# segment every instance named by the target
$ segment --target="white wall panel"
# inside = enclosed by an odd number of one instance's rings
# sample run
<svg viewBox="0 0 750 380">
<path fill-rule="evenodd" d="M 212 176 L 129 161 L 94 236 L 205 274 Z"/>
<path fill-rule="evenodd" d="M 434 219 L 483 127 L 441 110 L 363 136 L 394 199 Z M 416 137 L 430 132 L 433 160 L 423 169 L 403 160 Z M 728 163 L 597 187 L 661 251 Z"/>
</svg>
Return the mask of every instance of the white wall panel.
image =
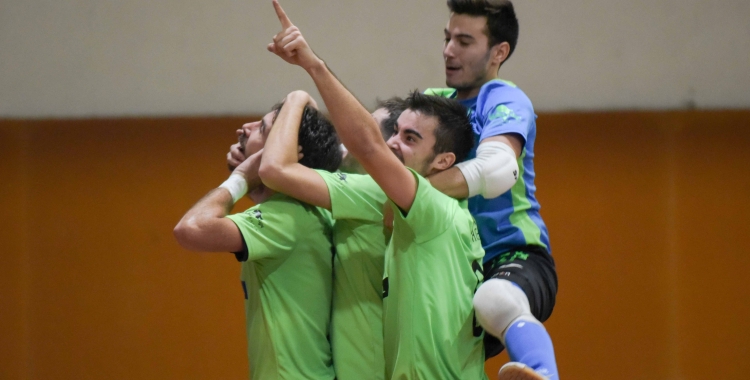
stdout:
<svg viewBox="0 0 750 380">
<path fill-rule="evenodd" d="M 116 1 L 52 0 L 2 0 L 0 7 L 0 117 L 48 117 L 214 115 L 261 113 L 290 90 L 300 88 L 315 92 L 313 84 L 299 68 L 287 66 L 264 49 L 279 27 L 269 1 L 209 0 L 122 0 Z M 501 77 L 514 81 L 528 93 L 538 110 L 660 109 L 691 108 L 750 108 L 750 1 L 669 0 L 599 1 L 570 0 L 566 1 L 515 1 L 522 29 L 517 52 L 501 70 Z M 374 105 L 375 98 L 405 93 L 412 89 L 443 85 L 442 30 L 449 15 L 443 1 L 288 0 L 282 3 L 315 49 L 351 90 L 368 106 Z"/>
</svg>

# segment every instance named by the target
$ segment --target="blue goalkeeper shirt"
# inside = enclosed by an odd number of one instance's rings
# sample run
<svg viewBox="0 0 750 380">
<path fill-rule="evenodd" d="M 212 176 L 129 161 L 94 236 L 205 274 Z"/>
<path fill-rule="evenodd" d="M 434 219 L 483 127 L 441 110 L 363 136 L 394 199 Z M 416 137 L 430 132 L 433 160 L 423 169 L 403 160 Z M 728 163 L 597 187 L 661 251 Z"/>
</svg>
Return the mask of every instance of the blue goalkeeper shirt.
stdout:
<svg viewBox="0 0 750 380">
<path fill-rule="evenodd" d="M 474 159 L 479 142 L 489 137 L 512 133 L 520 137 L 524 143 L 522 155 L 518 158 L 519 173 L 518 180 L 510 190 L 496 198 L 484 199 L 480 194 L 469 199 L 469 210 L 476 220 L 485 254 L 484 263 L 503 253 L 508 252 L 519 246 L 532 245 L 541 246 L 550 251 L 548 232 L 539 212 L 540 206 L 535 197 L 536 188 L 534 182 L 535 175 L 533 163 L 536 132 L 536 117 L 530 100 L 516 85 L 510 82 L 497 79 L 483 85 L 477 97 L 460 101 L 468 110 L 475 137 L 475 146 L 467 159 Z M 455 98 L 457 92 L 453 89 L 432 88 L 426 90 L 425 94 Z"/>
</svg>

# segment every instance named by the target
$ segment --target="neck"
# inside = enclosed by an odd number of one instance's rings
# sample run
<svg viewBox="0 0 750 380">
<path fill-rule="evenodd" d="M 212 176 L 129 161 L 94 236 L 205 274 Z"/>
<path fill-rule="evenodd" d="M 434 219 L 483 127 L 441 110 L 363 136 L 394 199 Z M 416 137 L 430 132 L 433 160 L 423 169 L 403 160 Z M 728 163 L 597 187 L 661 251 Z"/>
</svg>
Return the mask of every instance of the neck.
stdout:
<svg viewBox="0 0 750 380">
<path fill-rule="evenodd" d="M 477 97 L 479 93 L 482 86 L 488 82 L 499 78 L 497 74 L 499 70 L 499 67 L 495 68 L 493 67 L 488 70 L 488 76 L 477 82 L 472 86 L 461 89 L 457 89 L 456 94 L 456 100 L 462 100 L 469 99 Z M 495 73 L 494 75 L 490 75 L 489 73 Z"/>
<path fill-rule="evenodd" d="M 444 170 L 440 170 L 432 166 L 430 166 L 424 169 L 425 170 L 418 171 L 418 174 L 426 178 L 432 175 L 442 172 Z"/>
<path fill-rule="evenodd" d="M 456 99 L 459 100 L 464 100 L 473 98 L 478 96 L 479 91 L 481 87 L 482 86 L 478 87 L 474 87 L 467 89 L 457 89 L 456 94 Z"/>
<path fill-rule="evenodd" d="M 275 191 L 261 184 L 261 185 L 254 189 L 248 192 L 248 196 L 252 199 L 254 203 L 258 204 L 265 201 L 275 193 Z"/>
</svg>

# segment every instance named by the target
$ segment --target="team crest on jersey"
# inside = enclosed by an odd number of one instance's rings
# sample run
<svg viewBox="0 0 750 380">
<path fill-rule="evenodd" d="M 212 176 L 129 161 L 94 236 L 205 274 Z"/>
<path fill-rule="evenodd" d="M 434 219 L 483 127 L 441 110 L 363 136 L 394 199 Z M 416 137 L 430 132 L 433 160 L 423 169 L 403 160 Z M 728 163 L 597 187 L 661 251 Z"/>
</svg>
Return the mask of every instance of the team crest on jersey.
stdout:
<svg viewBox="0 0 750 380">
<path fill-rule="evenodd" d="M 258 221 L 259 227 L 263 228 L 263 222 L 262 211 L 258 209 L 252 210 L 252 214 L 256 219 Z"/>
<path fill-rule="evenodd" d="M 503 124 L 513 121 L 520 121 L 523 119 L 519 116 L 512 110 L 506 106 L 501 104 L 496 107 L 490 114 L 488 117 L 490 121 L 497 119 L 501 119 Z"/>
</svg>

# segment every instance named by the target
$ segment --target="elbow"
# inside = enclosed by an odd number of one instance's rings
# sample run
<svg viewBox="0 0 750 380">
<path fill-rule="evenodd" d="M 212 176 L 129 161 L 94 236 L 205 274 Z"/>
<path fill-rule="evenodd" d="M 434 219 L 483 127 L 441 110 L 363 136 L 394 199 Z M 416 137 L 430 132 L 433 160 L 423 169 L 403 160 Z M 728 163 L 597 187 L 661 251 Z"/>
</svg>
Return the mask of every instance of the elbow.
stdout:
<svg viewBox="0 0 750 380">
<path fill-rule="evenodd" d="M 187 220 L 183 219 L 175 226 L 173 230 L 173 234 L 178 244 L 182 247 L 188 250 L 195 251 L 197 250 L 195 243 L 197 237 L 200 233 L 200 231 L 195 224 Z"/>
<path fill-rule="evenodd" d="M 493 199 L 511 190 L 518 180 L 519 170 L 517 163 L 514 161 L 510 161 L 503 170 L 485 172 L 484 183 L 485 181 L 481 194 L 486 199 Z"/>
<path fill-rule="evenodd" d="M 275 167 L 276 166 L 274 162 L 267 160 L 262 160 L 259 167 L 258 172 L 259 177 L 265 182 L 266 179 L 272 179 L 274 175 Z"/>
<path fill-rule="evenodd" d="M 265 186 L 275 191 L 285 193 L 289 190 L 289 186 L 293 185 L 292 176 L 293 171 L 291 166 L 271 161 L 267 162 L 263 161 L 259 169 L 258 175 Z"/>
<path fill-rule="evenodd" d="M 262 161 L 258 171 L 258 175 L 265 186 L 274 190 L 277 191 L 282 181 L 283 175 L 283 166 L 271 161 L 272 162 Z"/>
<path fill-rule="evenodd" d="M 502 181 L 487 188 L 481 195 L 486 199 L 492 199 L 496 198 L 509 191 L 510 191 L 517 181 L 513 180 L 508 180 L 506 181 Z"/>
</svg>

